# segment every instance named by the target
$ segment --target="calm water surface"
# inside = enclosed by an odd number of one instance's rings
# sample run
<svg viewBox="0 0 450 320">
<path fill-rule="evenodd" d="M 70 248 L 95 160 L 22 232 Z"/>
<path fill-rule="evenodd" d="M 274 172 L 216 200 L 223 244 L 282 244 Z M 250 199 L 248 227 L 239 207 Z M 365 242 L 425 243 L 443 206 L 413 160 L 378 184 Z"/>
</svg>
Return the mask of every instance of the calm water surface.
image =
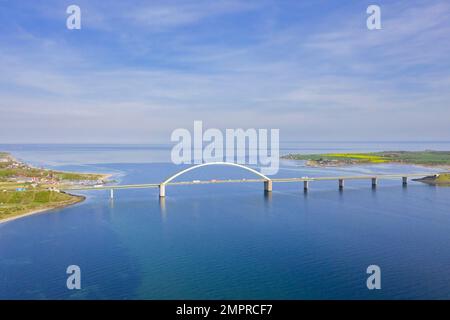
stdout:
<svg viewBox="0 0 450 320">
<path fill-rule="evenodd" d="M 159 201 L 156 189 L 115 191 L 115 200 L 110 200 L 108 191 L 84 192 L 88 200 L 71 207 L 0 224 L 0 298 L 15 299 L 21 298 L 92 299 L 222 299 L 311 299 L 450 298 L 450 188 L 434 187 L 414 182 L 403 188 L 398 180 L 383 180 L 375 191 L 368 181 L 348 181 L 343 192 L 338 192 L 336 182 L 313 183 L 309 192 L 305 195 L 300 184 L 275 184 L 271 197 L 263 195 L 263 184 L 204 185 L 168 187 L 166 201 Z M 0 150 L 10 151 L 17 157 L 36 164 L 54 168 L 83 171 L 112 172 L 120 183 L 139 183 L 158 182 L 181 168 L 167 162 L 167 147 L 85 146 L 65 146 L 1 145 Z M 389 165 L 343 168 L 307 168 L 300 162 L 283 161 L 278 177 L 288 177 L 403 172 L 432 172 L 436 170 L 411 166 Z M 299 144 L 285 147 L 285 151 L 316 152 L 403 149 L 426 149 L 420 144 L 380 144 L 364 145 L 330 144 Z M 253 177 L 237 168 L 208 167 L 186 174 L 181 180 Z M 66 290 L 66 267 L 72 264 L 80 265 L 82 272 L 82 289 L 77 291 Z M 382 272 L 382 290 L 370 291 L 366 288 L 366 267 L 372 264 L 380 265 Z M 436 144 L 428 149 L 448 149 L 449 144 Z"/>
</svg>

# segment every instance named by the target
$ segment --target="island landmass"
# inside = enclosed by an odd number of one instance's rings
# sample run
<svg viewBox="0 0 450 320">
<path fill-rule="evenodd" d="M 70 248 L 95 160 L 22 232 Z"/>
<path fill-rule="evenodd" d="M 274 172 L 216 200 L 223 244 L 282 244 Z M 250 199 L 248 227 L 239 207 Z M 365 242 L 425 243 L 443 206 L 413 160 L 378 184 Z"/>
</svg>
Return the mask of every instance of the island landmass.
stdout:
<svg viewBox="0 0 450 320">
<path fill-rule="evenodd" d="M 69 172 L 52 170 L 41 168 L 37 168 L 16 159 L 6 152 L 0 152 L 0 223 L 13 219 L 35 213 L 67 206 L 83 201 L 85 197 L 67 193 L 60 190 L 68 187 L 102 185 L 108 182 L 110 175 L 105 174 Z"/>
<path fill-rule="evenodd" d="M 337 153 L 315 154 L 289 154 L 282 156 L 283 159 L 302 160 L 307 160 L 307 165 L 314 166 L 339 166 L 367 164 L 393 163 L 408 164 L 430 166 L 450 166 L 450 151 L 385 151 L 381 152 L 357 153 Z"/>
<path fill-rule="evenodd" d="M 450 167 L 450 151 L 438 151 L 426 150 L 424 151 L 390 151 L 359 153 L 337 153 L 315 154 L 288 154 L 281 157 L 282 159 L 299 160 L 305 160 L 307 166 L 324 167 L 332 167 L 371 164 L 385 164 L 390 163 L 416 165 L 443 168 L 447 171 Z M 444 172 L 437 175 L 428 176 L 420 179 L 414 179 L 432 185 L 450 185 L 450 172 Z"/>
</svg>

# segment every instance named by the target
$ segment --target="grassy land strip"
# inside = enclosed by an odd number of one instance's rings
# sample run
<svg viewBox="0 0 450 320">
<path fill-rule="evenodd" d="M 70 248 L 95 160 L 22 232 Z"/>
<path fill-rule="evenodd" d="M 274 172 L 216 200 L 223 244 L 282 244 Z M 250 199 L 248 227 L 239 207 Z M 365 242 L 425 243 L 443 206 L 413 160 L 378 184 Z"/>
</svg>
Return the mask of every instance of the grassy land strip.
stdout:
<svg viewBox="0 0 450 320">
<path fill-rule="evenodd" d="M 29 213 L 35 211 L 42 211 L 40 210 L 62 207 L 82 201 L 85 197 L 76 196 L 60 192 L 45 190 L 35 190 L 31 191 L 18 192 L 14 191 L 4 191 L 0 192 L 0 220 Z"/>
<path fill-rule="evenodd" d="M 385 163 L 397 163 L 412 164 L 434 166 L 450 166 L 450 151 L 385 151 L 383 152 L 359 153 L 339 153 L 317 154 L 289 154 L 282 157 L 284 159 L 303 160 L 307 160 L 309 165 L 325 166 L 330 165 L 370 164 Z"/>
</svg>

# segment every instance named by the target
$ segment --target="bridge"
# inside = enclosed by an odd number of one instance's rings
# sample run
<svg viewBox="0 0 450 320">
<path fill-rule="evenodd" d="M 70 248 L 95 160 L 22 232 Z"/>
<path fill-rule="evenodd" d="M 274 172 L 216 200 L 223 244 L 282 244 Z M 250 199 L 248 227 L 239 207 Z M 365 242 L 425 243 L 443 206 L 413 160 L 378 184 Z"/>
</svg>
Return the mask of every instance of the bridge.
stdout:
<svg viewBox="0 0 450 320">
<path fill-rule="evenodd" d="M 376 187 L 379 179 L 401 179 L 403 186 L 407 185 L 408 179 L 413 178 L 418 178 L 433 175 L 429 173 L 397 174 L 352 175 L 346 176 L 316 177 L 284 178 L 270 178 L 255 170 L 249 167 L 239 164 L 227 162 L 210 162 L 193 166 L 183 170 L 169 177 L 160 183 L 141 184 L 121 185 L 107 185 L 85 186 L 61 189 L 65 191 L 100 190 L 110 190 L 110 197 L 114 198 L 114 190 L 125 189 L 136 189 L 159 188 L 159 196 L 162 198 L 166 196 L 166 186 L 170 185 L 177 186 L 183 185 L 206 184 L 241 183 L 264 183 L 264 192 L 272 192 L 272 187 L 273 183 L 303 183 L 303 187 L 304 191 L 308 191 L 310 182 L 327 181 L 337 181 L 340 190 L 344 189 L 344 181 L 349 180 L 370 180 L 372 187 Z M 221 165 L 237 167 L 244 169 L 255 174 L 258 178 L 251 179 L 203 180 L 184 181 L 176 182 L 172 180 L 190 171 L 203 167 L 213 165 Z"/>
</svg>

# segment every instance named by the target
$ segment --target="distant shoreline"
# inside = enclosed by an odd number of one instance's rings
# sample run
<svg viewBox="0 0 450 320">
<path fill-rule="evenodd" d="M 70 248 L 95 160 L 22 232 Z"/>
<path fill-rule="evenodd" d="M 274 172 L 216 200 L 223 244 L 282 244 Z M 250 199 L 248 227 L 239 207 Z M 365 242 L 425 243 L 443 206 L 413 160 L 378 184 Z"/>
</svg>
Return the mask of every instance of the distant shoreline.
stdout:
<svg viewBox="0 0 450 320">
<path fill-rule="evenodd" d="M 394 165 L 405 165 L 418 166 L 433 169 L 437 169 L 446 171 L 450 171 L 450 165 L 431 164 L 409 163 L 397 162 L 393 161 L 389 161 L 381 163 L 372 163 L 368 162 L 364 163 L 363 162 L 359 163 L 348 163 L 344 162 L 329 164 L 324 163 L 320 163 L 320 164 L 315 161 L 309 160 L 304 160 L 307 167 L 328 168 L 334 168 L 332 167 L 340 168 L 356 166 L 367 165 L 387 165 L 385 164 Z M 293 159 L 281 158 L 286 160 L 290 160 L 303 161 L 298 159 Z"/>
<path fill-rule="evenodd" d="M 76 172 L 77 174 L 88 175 L 96 175 L 101 177 L 103 179 L 101 180 L 106 180 L 112 177 L 114 175 L 109 173 L 107 174 L 102 173 L 86 172 Z M 6 153 L 2 152 L 5 154 L 13 161 L 25 163 L 25 161 L 21 159 L 16 158 L 9 153 Z M 41 169 L 39 167 L 31 164 L 27 163 L 27 166 L 31 168 L 37 169 Z M 63 173 L 70 174 L 75 172 L 63 170 L 57 170 L 58 172 Z M 44 170 L 49 170 L 51 171 L 53 169 L 46 169 Z"/>
<path fill-rule="evenodd" d="M 413 179 L 430 185 L 441 186 L 450 186 L 450 155 L 450 151 L 391 151 L 387 152 L 355 153 L 346 153 L 308 154 L 289 154 L 280 158 L 285 159 L 301 161 L 300 160 L 306 161 L 306 166 L 323 168 L 332 167 L 345 167 L 367 165 L 377 165 L 381 164 L 400 165 L 410 165 L 419 166 L 442 170 L 442 172 L 419 179 Z"/>
<path fill-rule="evenodd" d="M 425 151 L 387 151 L 379 152 L 357 153 L 336 153 L 314 154 L 288 154 L 281 157 L 281 159 L 296 160 L 301 160 L 306 161 L 306 166 L 317 167 L 342 167 L 356 165 L 396 164 L 405 165 L 415 165 L 446 170 L 450 170 L 450 151 L 435 151 L 427 150 Z"/>
</svg>

